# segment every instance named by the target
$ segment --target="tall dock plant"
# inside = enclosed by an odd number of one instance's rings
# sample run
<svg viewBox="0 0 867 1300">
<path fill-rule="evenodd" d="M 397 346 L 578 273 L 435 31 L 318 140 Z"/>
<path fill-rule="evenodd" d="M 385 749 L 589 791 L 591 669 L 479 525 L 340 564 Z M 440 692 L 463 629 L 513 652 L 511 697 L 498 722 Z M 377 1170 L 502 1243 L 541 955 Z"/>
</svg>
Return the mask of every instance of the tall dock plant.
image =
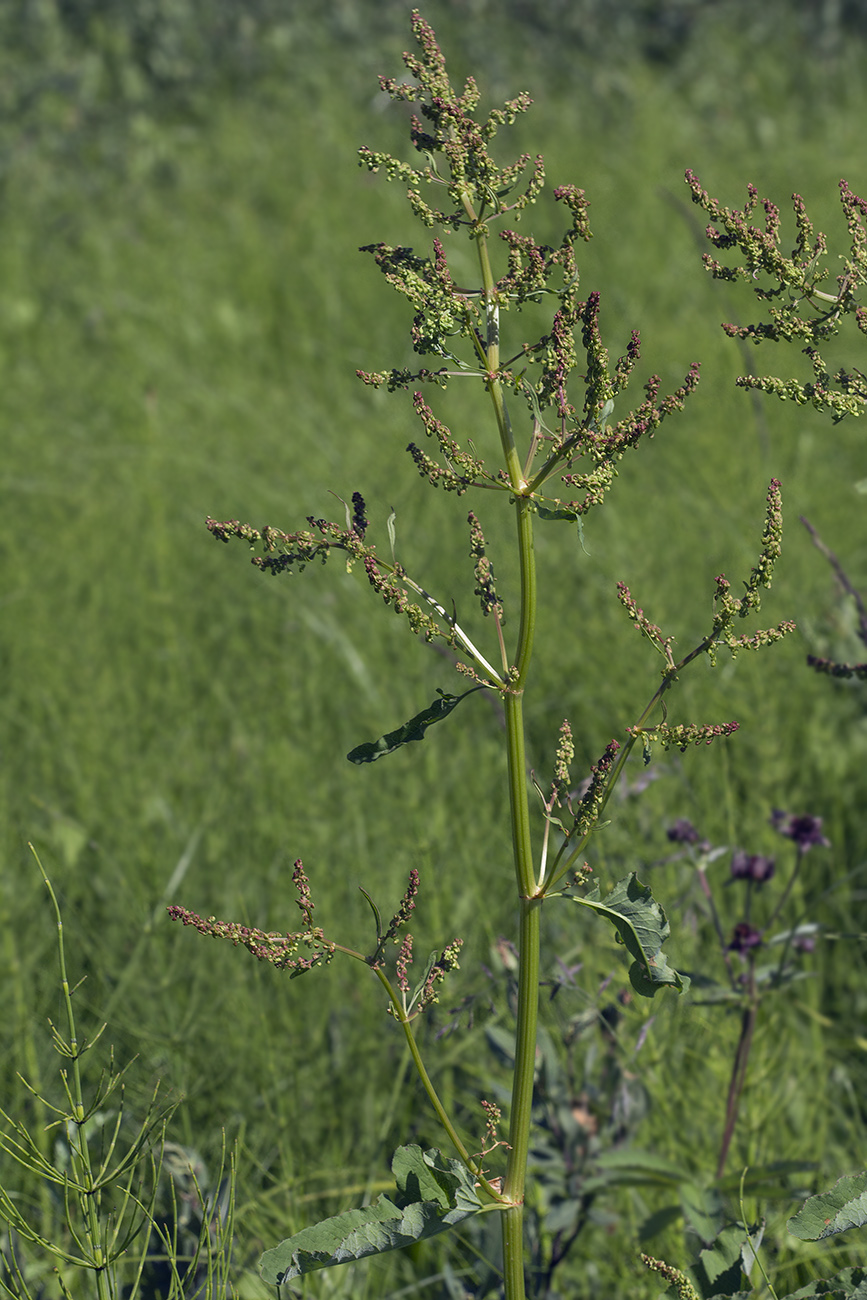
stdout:
<svg viewBox="0 0 867 1300">
<path fill-rule="evenodd" d="M 218 541 L 242 540 L 255 550 L 253 563 L 272 576 L 291 575 L 338 553 L 349 569 L 363 570 L 372 590 L 421 640 L 448 648 L 463 683 L 378 740 L 359 744 L 347 757 L 356 765 L 377 761 L 451 716 L 460 702 L 485 690 L 502 701 L 519 953 L 513 1078 L 506 1141 L 497 1136 L 498 1108 L 484 1102 L 476 1135 L 462 1134 L 438 1095 L 416 1039 L 416 1025 L 444 977 L 458 966 L 460 941 L 452 939 L 430 957 L 420 978 L 411 978 L 412 937 L 407 928 L 421 885 L 415 870 L 395 914 L 386 923 L 368 893 L 375 932 L 367 953 L 344 947 L 315 923 L 310 883 L 300 858 L 293 872 L 302 927 L 274 934 L 171 907 L 172 916 L 208 935 L 225 938 L 296 977 L 342 954 L 363 963 L 380 983 L 453 1154 L 406 1145 L 393 1157 L 396 1191 L 373 1204 L 312 1226 L 265 1253 L 260 1265 L 265 1280 L 277 1286 L 309 1271 L 409 1244 L 480 1213 L 501 1217 L 505 1296 L 525 1297 L 524 1208 L 537 1044 L 542 909 L 547 905 L 586 907 L 612 925 L 629 954 L 631 987 L 645 998 L 688 985 L 662 953 L 670 929 L 662 908 L 633 873 L 604 891 L 590 881 L 585 855 L 631 751 L 700 745 L 736 731 L 737 722 L 675 723 L 668 720 L 666 701 L 684 667 L 699 657 L 759 648 L 781 638 L 793 624 L 752 632 L 739 631 L 759 607 L 781 549 L 781 484 L 770 481 L 759 557 L 738 597 L 723 574 L 716 579 L 708 633 L 682 658 L 622 583 L 616 593 L 627 617 L 660 654 L 661 674 L 634 725 L 608 743 L 582 785 L 572 774 L 573 734 L 568 719 L 561 724 L 548 785 L 543 789 L 528 770 L 524 710 L 534 646 L 538 590 L 533 531 L 538 527 L 580 530 L 586 514 L 603 504 L 622 458 L 682 408 L 700 379 L 697 364 L 690 365 L 681 386 L 665 396 L 655 375 L 631 407 L 624 398 L 640 357 L 640 336 L 634 330 L 613 365 L 602 339 L 600 294 L 582 291 L 576 249 L 591 236 L 586 193 L 570 183 L 552 190 L 567 220 L 560 243 L 551 246 L 517 230 L 522 217 L 547 191 L 543 159 L 526 154 L 502 166 L 490 153 L 498 134 L 531 106 L 527 93 L 478 118 L 479 91 L 473 78 L 455 91 L 433 30 L 416 11 L 411 21 L 418 52 L 403 56 L 410 80 L 380 79 L 391 99 L 419 106 L 410 128 L 415 164 L 363 147 L 360 164 L 405 186 L 412 214 L 422 228 L 423 248 L 377 244 L 363 249 L 412 309 L 411 339 L 421 367 L 359 374 L 364 383 L 399 394 L 409 389 L 422 436 L 406 448 L 419 475 L 457 501 L 467 494 L 513 516 L 519 598 L 507 628 L 479 511 L 465 512 L 474 593 L 491 630 L 484 646 L 459 621 L 449 596 L 433 594 L 395 555 L 393 525 L 383 507 L 377 546 L 362 493 L 355 491 L 341 521 L 310 517 L 297 532 L 208 519 L 208 528 Z M 482 384 L 490 402 L 490 433 L 474 428 L 455 432 L 440 419 L 439 405 L 457 378 Z M 468 238 L 478 266 L 473 284 L 455 282 L 448 244 Z M 544 333 L 527 338 L 515 316 L 547 304 L 552 310 Z"/>
</svg>

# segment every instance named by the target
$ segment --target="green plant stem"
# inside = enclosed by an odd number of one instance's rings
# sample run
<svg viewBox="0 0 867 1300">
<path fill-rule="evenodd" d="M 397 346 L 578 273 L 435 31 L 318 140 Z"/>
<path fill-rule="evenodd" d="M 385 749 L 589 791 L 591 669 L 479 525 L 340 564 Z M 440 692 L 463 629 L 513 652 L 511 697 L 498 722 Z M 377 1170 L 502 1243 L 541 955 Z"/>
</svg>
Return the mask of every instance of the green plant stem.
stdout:
<svg viewBox="0 0 867 1300">
<path fill-rule="evenodd" d="M 772 1300 L 778 1300 L 776 1292 L 769 1278 L 757 1248 L 752 1243 L 745 1213 L 744 1196 L 744 1186 L 748 1169 L 748 1165 L 742 1172 L 739 1187 L 739 1206 L 741 1217 L 741 1223 L 747 1235 L 747 1245 L 752 1252 L 753 1257 L 759 1268 Z M 744 1270 L 749 1278 L 749 1269 Z"/>
<path fill-rule="evenodd" d="M 699 863 L 696 869 L 701 889 L 708 903 L 711 918 L 720 946 L 721 956 L 727 972 L 732 989 L 737 992 L 737 980 L 732 965 L 731 959 L 722 925 L 705 867 Z"/>
<path fill-rule="evenodd" d="M 494 1199 L 501 1200 L 501 1195 L 480 1170 L 479 1161 L 473 1158 L 457 1132 L 440 1099 L 426 1068 L 415 1039 L 413 1020 L 405 1014 L 401 1002 L 384 971 L 379 966 L 373 969 L 385 989 L 395 1015 L 403 1029 L 410 1054 L 423 1087 L 439 1120 L 461 1158 L 488 1194 Z"/>
<path fill-rule="evenodd" d="M 531 661 L 535 631 L 537 590 L 531 506 L 504 399 L 499 372 L 499 323 L 486 237 L 480 230 L 476 239 L 487 317 L 486 346 L 487 387 L 492 402 L 508 476 L 514 495 L 520 577 L 520 620 L 516 653 L 505 701 L 509 790 L 514 864 L 520 909 L 518 996 L 514 1069 L 510 1112 L 509 1153 L 502 1195 L 510 1204 L 503 1217 L 504 1282 L 506 1300 L 522 1300 L 525 1295 L 524 1270 L 523 1205 L 531 1123 L 537 1033 L 540 967 L 541 898 L 537 893 L 530 828 L 526 754 L 523 715 L 523 694 Z"/>
<path fill-rule="evenodd" d="M 754 964 L 750 968 L 748 1001 L 742 1012 L 741 1030 L 733 1064 L 727 1098 L 725 1123 L 716 1172 L 717 1179 L 722 1178 L 738 1116 L 739 1102 L 745 1083 L 750 1053 L 759 1005 L 755 982 Z"/>
<path fill-rule="evenodd" d="M 522 1300 L 525 1296 L 525 1288 L 523 1258 L 523 1203 L 509 1207 L 503 1214 L 503 1255 L 504 1269 L 503 1273 L 504 1291 L 507 1300 Z"/>
<path fill-rule="evenodd" d="M 16 1039 L 19 1043 L 32 1098 L 34 1122 L 30 1131 L 40 1159 L 47 1166 L 50 1162 L 51 1141 L 47 1118 L 47 1109 L 41 1093 L 40 1068 L 33 1031 L 33 1016 L 25 997 L 25 988 L 28 984 L 20 957 L 15 926 L 10 915 L 4 915 L 2 927 L 3 937 L 3 958 L 12 990 L 12 1017 Z M 40 1220 L 46 1235 L 50 1234 L 55 1212 L 47 1179 L 41 1178 L 39 1182 L 39 1202 Z"/>
<path fill-rule="evenodd" d="M 62 1048 L 71 1065 L 71 1088 L 66 1087 L 73 1106 L 72 1122 L 74 1126 L 74 1137 L 70 1133 L 70 1154 L 79 1196 L 84 1211 L 91 1266 L 95 1271 L 97 1300 L 111 1300 L 111 1289 L 107 1269 L 107 1258 L 103 1243 L 97 1199 L 94 1190 L 94 1179 L 85 1127 L 86 1118 L 81 1078 L 80 1059 L 83 1048 L 79 1048 L 71 994 L 65 962 L 62 919 L 59 904 L 52 885 L 35 851 L 31 845 L 53 905 L 58 933 L 58 951 L 63 995 L 69 1038 Z M 55 1035 L 56 1045 L 61 1046 L 61 1040 Z"/>
<path fill-rule="evenodd" d="M 539 987 L 541 898 L 521 898 L 519 950 L 520 954 L 515 1055 L 515 1066 L 511 1104 L 509 1139 L 510 1150 L 503 1192 L 510 1202 L 523 1203 L 531 1121 L 536 1048 Z"/>
<path fill-rule="evenodd" d="M 792 889 L 799 874 L 805 851 L 798 846 L 795 865 L 785 886 L 764 928 L 766 932 L 775 922 L 782 911 L 791 893 Z M 788 942 L 785 949 L 788 950 Z"/>
</svg>

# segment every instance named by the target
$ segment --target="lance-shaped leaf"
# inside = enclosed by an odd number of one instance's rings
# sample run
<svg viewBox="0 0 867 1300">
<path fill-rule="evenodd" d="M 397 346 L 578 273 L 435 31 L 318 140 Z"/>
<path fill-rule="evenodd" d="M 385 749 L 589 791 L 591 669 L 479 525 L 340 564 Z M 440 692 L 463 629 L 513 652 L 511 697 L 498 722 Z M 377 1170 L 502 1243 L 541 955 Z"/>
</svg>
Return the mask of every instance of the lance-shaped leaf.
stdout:
<svg viewBox="0 0 867 1300">
<path fill-rule="evenodd" d="M 590 908 L 610 921 L 615 927 L 619 939 L 634 958 L 629 974 L 632 985 L 640 995 L 651 998 L 660 987 L 670 986 L 684 993 L 689 986 L 689 978 L 672 969 L 660 949 L 670 932 L 670 927 L 662 907 L 653 899 L 650 888 L 639 881 L 634 872 L 616 884 L 604 900 L 600 899 L 598 886 L 588 895 L 567 894 L 574 902 Z"/>
<path fill-rule="evenodd" d="M 335 1216 L 303 1230 L 262 1255 L 258 1265 L 265 1283 L 275 1286 L 309 1272 L 393 1250 L 445 1231 L 480 1210 L 482 1203 L 476 1191 L 473 1176 L 461 1162 L 445 1157 L 436 1149 L 423 1150 L 415 1144 L 398 1148 L 391 1165 L 398 1188 L 391 1196 L 381 1195 L 372 1205 Z"/>
<path fill-rule="evenodd" d="M 439 697 L 427 709 L 423 710 L 397 729 L 380 737 L 377 741 L 362 743 L 349 752 L 347 757 L 350 762 L 357 764 L 373 762 L 410 742 L 423 740 L 427 728 L 448 716 L 463 698 L 481 688 L 475 687 L 461 695 L 456 696 L 439 691 Z"/>
<path fill-rule="evenodd" d="M 843 1177 L 828 1191 L 808 1198 L 802 1207 L 787 1223 L 788 1231 L 797 1238 L 808 1241 L 817 1241 L 867 1223 L 867 1171 L 856 1175 Z"/>
<path fill-rule="evenodd" d="M 536 501 L 533 505 L 540 518 L 546 520 L 561 520 L 577 523 L 578 540 L 586 555 L 590 555 L 584 541 L 583 519 L 581 512 L 577 507 L 568 505 L 546 506 Z"/>
<path fill-rule="evenodd" d="M 534 502 L 539 517 L 545 520 L 558 520 L 581 523 L 581 513 L 576 507 L 559 505 L 551 507 Z"/>
</svg>

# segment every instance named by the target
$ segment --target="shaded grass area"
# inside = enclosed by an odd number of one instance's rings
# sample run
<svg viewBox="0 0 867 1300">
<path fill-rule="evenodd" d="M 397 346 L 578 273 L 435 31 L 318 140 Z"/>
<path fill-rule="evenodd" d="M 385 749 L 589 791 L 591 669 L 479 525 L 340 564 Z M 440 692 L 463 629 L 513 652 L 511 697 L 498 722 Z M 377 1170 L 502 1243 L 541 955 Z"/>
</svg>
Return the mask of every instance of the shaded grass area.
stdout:
<svg viewBox="0 0 867 1300">
<path fill-rule="evenodd" d="M 14 995 L 0 1034 L 7 1095 L 16 1069 L 47 1071 L 50 1054 L 42 1028 L 56 1001 L 51 924 L 25 844 L 36 843 L 62 897 L 84 1003 L 124 1056 L 141 1053 L 129 1087 L 146 1095 L 155 1076 L 189 1098 L 175 1121 L 180 1139 L 212 1155 L 223 1127 L 242 1138 L 239 1223 L 243 1256 L 374 1189 L 386 1170 L 381 1148 L 405 1139 L 439 1141 L 406 1070 L 372 988 L 338 965 L 292 985 L 248 959 L 170 928 L 163 915 L 166 889 L 196 910 L 280 929 L 295 923 L 290 864 L 303 857 L 326 928 L 363 948 L 370 928 L 359 882 L 390 910 L 414 865 L 423 871 L 418 950 L 464 933 L 466 982 L 478 994 L 474 1022 L 446 1040 L 438 1072 L 470 1123 L 495 1071 L 482 1027 L 490 1017 L 506 1022 L 491 947 L 512 925 L 498 713 L 477 696 L 438 734 L 367 770 L 345 764 L 348 749 L 399 724 L 456 681 L 448 665 L 373 610 L 363 579 L 330 569 L 290 580 L 265 578 L 205 535 L 205 515 L 296 527 L 308 514 L 341 516 L 340 497 L 362 490 L 380 546 L 392 507 L 406 566 L 480 631 L 452 574 L 471 576 L 467 534 L 400 457 L 415 428 L 408 400 L 369 392 L 353 371 L 410 362 L 405 323 L 358 245 L 411 238 L 401 192 L 354 170 L 355 146 L 397 147 L 404 123 L 377 111 L 344 51 L 315 95 L 273 85 L 255 99 L 215 101 L 206 122 L 164 123 L 130 145 L 125 169 L 83 155 L 62 169 L 25 154 L 7 174 L 0 209 L 0 391 L 4 428 L 2 555 L 2 966 Z M 681 178 L 688 165 L 729 204 L 740 203 L 748 179 L 780 201 L 798 188 L 823 228 L 841 230 L 832 202 L 839 174 L 864 190 L 856 87 L 804 107 L 782 87 L 760 83 L 737 43 L 680 87 L 637 66 L 596 103 L 580 92 L 541 104 L 521 128 L 519 147 L 544 147 L 552 181 L 575 180 L 590 192 L 596 237 L 582 258 L 584 287 L 601 287 L 612 356 L 641 325 L 644 368 L 675 388 L 693 358 L 703 361 L 703 383 L 687 412 L 625 464 L 610 506 L 585 526 L 586 554 L 570 528 L 540 532 L 537 557 L 546 576 L 530 742 L 533 767 L 548 773 L 561 718 L 571 718 L 582 773 L 640 711 L 655 688 L 657 665 L 613 598 L 619 578 L 684 650 L 706 630 L 715 574 L 745 579 L 758 549 L 767 480 L 781 477 L 788 524 L 783 558 L 762 621 L 797 617 L 800 633 L 763 657 L 686 674 L 671 719 L 740 720 L 743 729 L 726 747 L 657 760 L 653 785 L 621 806 L 592 866 L 603 881 L 637 869 L 672 912 L 675 960 L 686 969 L 707 961 L 707 936 L 688 869 L 667 864 L 666 824 L 688 815 L 714 843 L 773 853 L 772 806 L 822 815 L 833 849 L 809 862 L 803 904 L 835 933 L 852 933 L 865 886 L 863 693 L 806 674 L 806 651 L 857 659 L 845 605 L 796 518 L 805 513 L 863 582 L 863 433 L 854 421 L 833 429 L 812 412 L 752 403 L 732 386 L 744 363 L 717 325 L 750 308 L 703 276 Z M 863 947 L 835 940 L 819 944 L 807 979 L 759 1035 L 738 1138 L 738 1161 L 817 1160 L 826 1179 L 849 1168 L 864 1123 L 855 1082 L 863 1053 Z M 619 1006 L 621 1050 L 651 1099 L 634 1140 L 701 1173 L 714 1165 L 736 1025 L 724 1011 L 674 1002 L 622 1007 L 623 959 L 608 935 L 552 912 L 552 952 L 585 968 L 556 1006 L 560 1031 L 589 1006 Z M 333 1278 L 338 1293 L 377 1295 L 410 1281 L 436 1254 L 381 1262 Z M 588 1288 L 655 1294 L 631 1266 L 595 1261 Z M 434 409 L 456 428 L 485 418 L 481 395 L 453 387 Z M 605 1044 L 592 1026 L 575 1039 L 576 1079 L 596 1079 Z M 626 1242 L 654 1206 L 632 1190 L 618 1206 Z M 515 577 L 496 556 L 509 525 L 482 516 L 506 597 Z M 718 81 L 732 64 L 745 69 L 743 98 L 721 106 Z M 587 1232 L 613 1258 L 603 1215 Z M 680 1228 L 662 1240 L 677 1261 Z"/>
</svg>

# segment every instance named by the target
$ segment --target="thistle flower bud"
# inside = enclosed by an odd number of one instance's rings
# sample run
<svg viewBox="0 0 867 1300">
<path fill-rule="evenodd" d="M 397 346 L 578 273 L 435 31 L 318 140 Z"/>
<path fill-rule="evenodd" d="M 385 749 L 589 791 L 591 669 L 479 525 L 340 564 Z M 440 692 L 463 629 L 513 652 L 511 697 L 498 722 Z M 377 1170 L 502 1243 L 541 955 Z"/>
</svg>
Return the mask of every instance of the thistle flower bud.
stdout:
<svg viewBox="0 0 867 1300">
<path fill-rule="evenodd" d="M 742 850 L 737 850 L 732 857 L 731 868 L 731 875 L 733 879 L 744 879 L 751 880 L 758 884 L 763 884 L 773 877 L 775 870 L 775 859 L 761 854 L 749 855 Z"/>
</svg>

